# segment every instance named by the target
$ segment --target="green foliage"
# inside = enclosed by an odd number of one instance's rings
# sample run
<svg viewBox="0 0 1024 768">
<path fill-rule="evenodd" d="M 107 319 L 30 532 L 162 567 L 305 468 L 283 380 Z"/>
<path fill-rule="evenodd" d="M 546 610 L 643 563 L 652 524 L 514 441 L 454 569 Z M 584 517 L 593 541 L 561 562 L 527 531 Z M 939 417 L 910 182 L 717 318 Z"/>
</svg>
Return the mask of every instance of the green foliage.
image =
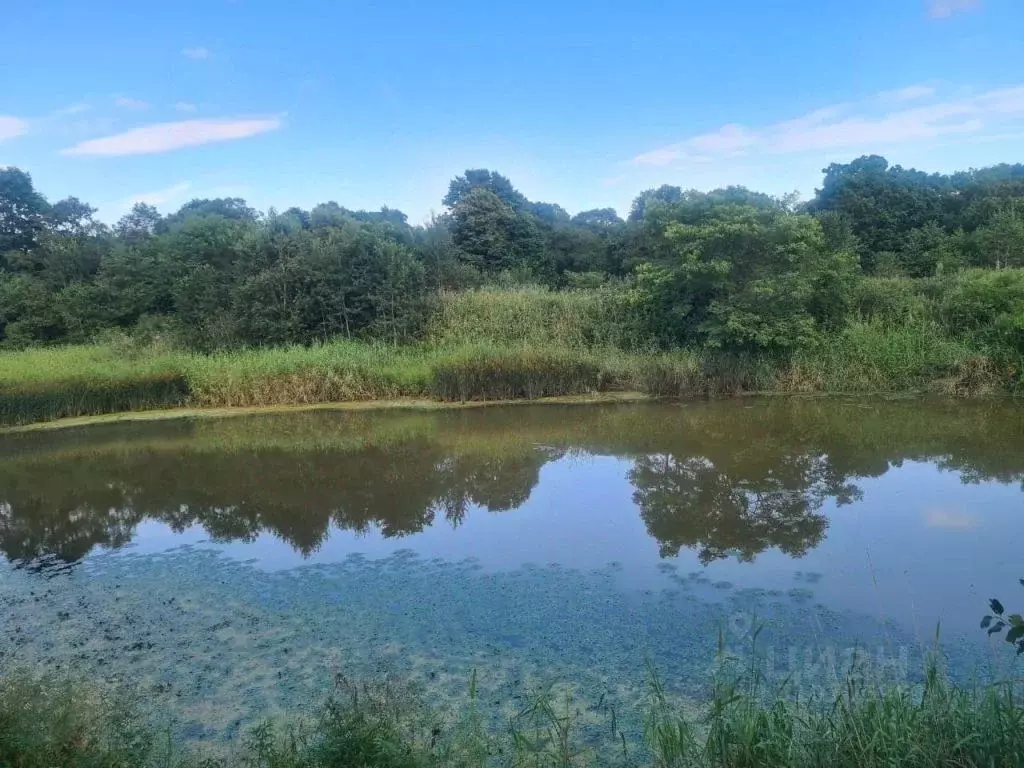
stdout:
<svg viewBox="0 0 1024 768">
<path fill-rule="evenodd" d="M 663 233 L 665 257 L 656 264 L 640 264 L 631 302 L 650 334 L 666 346 L 692 345 L 732 351 L 788 353 L 815 343 L 824 331 L 842 326 L 846 319 L 848 301 L 856 275 L 852 254 L 829 252 L 820 225 L 811 218 L 775 210 L 727 206 L 714 209 L 701 224 L 668 223 Z"/>
<path fill-rule="evenodd" d="M 1003 384 L 990 374 L 975 382 L 966 391 L 959 380 L 978 351 L 967 343 L 946 334 L 936 323 L 918 322 L 895 325 L 873 321 L 854 323 L 825 343 L 796 355 L 788 372 L 790 379 L 785 389 L 800 391 L 851 392 L 862 393 L 940 391 L 950 394 L 974 394 L 995 391 Z"/>
<path fill-rule="evenodd" d="M 636 348 L 639 340 L 630 328 L 626 314 L 626 292 L 617 286 L 604 286 L 591 290 L 556 291 L 540 286 L 525 286 L 504 290 L 496 288 L 441 294 L 426 329 L 426 338 L 432 343 L 443 346 L 485 342 L 495 344 L 559 345 L 574 349 L 597 347 Z"/>
<path fill-rule="evenodd" d="M 443 202 L 449 210 L 424 226 L 412 226 L 400 210 L 352 211 L 333 202 L 262 215 L 237 198 L 191 201 L 168 217 L 140 203 L 110 229 L 94 220 L 94 209 L 73 197 L 51 204 L 36 192 L 28 175 L 10 168 L 0 173 L 0 237 L 6 238 L 0 266 L 0 346 L 11 349 L 93 342 L 126 334 L 139 345 L 211 353 L 243 348 L 312 346 L 302 371 L 269 369 L 265 383 L 232 373 L 222 385 L 195 373 L 221 364 L 175 361 L 173 375 L 188 381 L 188 402 L 257 404 L 430 394 L 428 370 L 441 351 L 408 351 L 387 362 L 379 351 L 354 353 L 334 339 L 441 347 L 565 347 L 599 361 L 601 388 L 635 388 L 662 393 L 923 388 L 947 388 L 958 393 L 1017 388 L 1024 351 L 1024 284 L 1014 265 L 1024 262 L 1018 198 L 1024 197 L 1022 166 L 1003 166 L 946 177 L 889 167 L 884 158 L 870 157 L 827 168 L 823 188 L 806 207 L 736 186 L 704 192 L 667 186 L 640 193 L 626 223 L 610 208 L 570 215 L 557 204 L 529 200 L 503 175 L 479 168 L 454 179 Z M 186 395 L 144 373 L 132 374 L 139 387 L 104 384 L 71 402 L 53 398 L 61 382 L 83 383 L 73 376 L 58 375 L 47 392 L 19 392 L 12 413 L 82 413 L 97 409 L 177 402 Z M 495 390 L 490 383 L 461 391 L 473 397 Z M 550 392 L 553 386 L 530 384 L 511 389 Z M 279 359 L 298 359 L 303 353 L 289 348 Z M 671 354 L 649 357 L 642 353 L 659 348 Z M 853 366 L 843 388 L 842 365 Z"/>
<path fill-rule="evenodd" d="M 141 359 L 132 359 L 124 350 L 111 347 L 87 346 L 58 349 L 36 349 L 0 355 L 0 424 L 22 424 L 51 419 L 132 410 L 168 408 L 185 404 L 189 397 L 188 383 L 179 365 L 172 359 L 158 355 L 148 355 Z"/>
<path fill-rule="evenodd" d="M 1024 618 L 1019 614 L 1007 614 L 1001 602 L 994 598 L 989 601 L 991 613 L 984 616 L 980 624 L 981 629 L 987 630 L 987 634 L 991 636 L 1005 632 L 1005 641 L 1016 647 L 1017 656 L 1024 654 Z M 1024 579 L 1020 579 L 1020 583 L 1024 587 Z"/>
<path fill-rule="evenodd" d="M 18 672 L 0 677 L 0 765 L 15 768 L 131 768 L 147 765 L 156 755 L 156 735 L 124 694 L 105 697 L 83 685 L 52 677 L 37 677 Z"/>
<path fill-rule="evenodd" d="M 48 204 L 43 196 L 36 191 L 29 174 L 12 167 L 0 168 L 0 267 L 4 266 L 6 258 L 13 252 L 25 252 L 33 247 L 39 234 L 43 231 Z"/>
<path fill-rule="evenodd" d="M 1024 265 L 1024 218 L 1019 211 L 1019 200 L 1024 194 L 1024 165 L 1008 165 L 947 175 L 925 173 L 888 164 L 881 156 L 866 156 L 845 164 L 833 164 L 826 168 L 822 187 L 806 208 L 817 216 L 840 215 L 855 241 L 863 270 L 868 274 L 926 277 L 968 266 L 1002 267 Z"/>
<path fill-rule="evenodd" d="M 567 350 L 527 347 L 519 349 L 504 349 L 480 345 L 463 348 L 452 354 L 445 354 L 432 364 L 431 377 L 431 394 L 440 399 L 449 401 L 527 399 L 558 395 L 584 394 L 598 391 L 601 387 L 599 366 L 587 356 Z"/>
<path fill-rule="evenodd" d="M 952 333 L 966 335 L 972 338 L 981 346 L 1012 364 L 1024 356 L 1024 270 L 969 270 L 954 276 L 947 282 L 940 298 L 938 311 L 944 324 Z"/>
<path fill-rule="evenodd" d="M 698 706 L 678 700 L 652 672 L 648 697 L 642 702 L 643 734 L 628 734 L 619 728 L 620 713 L 601 707 L 591 708 L 554 689 L 540 690 L 519 705 L 505 728 L 488 727 L 499 719 L 480 711 L 472 676 L 466 703 L 454 717 L 428 707 L 417 687 L 392 681 L 356 684 L 342 679 L 316 719 L 303 718 L 287 726 L 266 722 L 252 729 L 226 752 L 204 756 L 172 738 L 159 737 L 126 694 L 25 675 L 9 675 L 0 682 L 0 764 L 28 768 L 148 768 L 407 768 L 508 766 L 542 768 L 649 765 L 658 768 L 729 768 L 737 766 L 776 768 L 857 768 L 898 765 L 910 768 L 959 768 L 963 766 L 1019 766 L 1024 755 L 1024 713 L 1014 684 L 997 684 L 972 690 L 955 687 L 932 662 L 926 669 L 923 683 L 913 687 L 876 683 L 853 668 L 832 699 L 802 702 L 787 687 L 769 691 L 754 657 L 744 671 L 732 672 L 725 659 L 715 677 L 711 700 Z M 585 728 L 595 721 L 599 731 Z"/>
</svg>

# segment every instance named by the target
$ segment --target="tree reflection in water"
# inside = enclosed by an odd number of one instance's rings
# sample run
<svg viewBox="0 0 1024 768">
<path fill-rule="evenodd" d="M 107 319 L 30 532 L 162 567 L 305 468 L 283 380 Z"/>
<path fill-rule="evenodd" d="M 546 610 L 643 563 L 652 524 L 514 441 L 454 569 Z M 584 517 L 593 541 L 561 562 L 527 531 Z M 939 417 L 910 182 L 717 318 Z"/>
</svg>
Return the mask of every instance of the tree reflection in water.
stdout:
<svg viewBox="0 0 1024 768">
<path fill-rule="evenodd" d="M 721 403 L 593 407 L 521 406 L 456 412 L 293 414 L 210 421 L 112 425 L 72 431 L 14 434 L 0 438 L 0 551 L 10 560 L 29 565 L 49 556 L 76 563 L 97 547 L 112 549 L 129 544 L 142 521 L 159 521 L 178 531 L 200 524 L 215 541 L 248 541 L 270 532 L 306 556 L 320 548 L 332 527 L 397 537 L 418 533 L 442 519 L 456 527 L 477 509 L 505 513 L 523 505 L 539 482 L 541 467 L 572 453 L 619 456 L 632 463 L 627 473 L 637 510 L 664 557 L 694 548 L 704 564 L 732 555 L 746 561 L 772 547 L 797 558 L 819 544 L 827 533 L 826 501 L 844 506 L 861 498 L 856 479 L 879 475 L 907 460 L 923 460 L 960 473 L 965 482 L 1020 482 L 1024 474 L 1024 418 L 1014 409 L 993 404 L 855 403 L 772 401 L 753 404 Z"/>
</svg>

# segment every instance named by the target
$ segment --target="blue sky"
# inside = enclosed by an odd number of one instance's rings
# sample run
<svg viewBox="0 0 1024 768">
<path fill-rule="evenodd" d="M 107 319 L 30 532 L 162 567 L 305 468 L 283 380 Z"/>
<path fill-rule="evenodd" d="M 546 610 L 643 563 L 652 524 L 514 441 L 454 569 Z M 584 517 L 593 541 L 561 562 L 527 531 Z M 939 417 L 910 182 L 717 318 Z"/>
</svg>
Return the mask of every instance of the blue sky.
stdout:
<svg viewBox="0 0 1024 768">
<path fill-rule="evenodd" d="M 352 208 L 400 207 L 417 223 L 440 206 L 449 179 L 471 166 L 504 172 L 529 198 L 559 203 L 571 211 L 611 205 L 624 214 L 638 190 L 665 183 L 704 189 L 735 182 L 773 193 L 812 194 L 825 164 L 876 151 L 906 166 L 941 171 L 1024 159 L 1024 7 L 1022 0 L 742 0 L 613 3 L 594 0 L 412 2 L 366 3 L 301 0 L 178 0 L 174 3 L 102 0 L 41 0 L 3 5 L 0 56 L 0 165 L 22 166 L 51 199 L 76 194 L 113 220 L 139 199 L 168 212 L 192 197 L 243 196 L 260 209 L 333 200 Z"/>
</svg>

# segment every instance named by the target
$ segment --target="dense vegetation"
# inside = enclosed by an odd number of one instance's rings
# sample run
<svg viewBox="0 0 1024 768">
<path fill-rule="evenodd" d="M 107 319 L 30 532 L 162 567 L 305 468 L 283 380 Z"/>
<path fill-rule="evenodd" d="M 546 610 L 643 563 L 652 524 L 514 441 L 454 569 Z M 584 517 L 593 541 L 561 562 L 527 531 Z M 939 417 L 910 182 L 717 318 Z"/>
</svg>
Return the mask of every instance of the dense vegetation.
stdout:
<svg viewBox="0 0 1024 768">
<path fill-rule="evenodd" d="M 1017 389 L 1024 367 L 1024 165 L 1007 165 L 945 176 L 906 170 L 873 156 L 826 168 L 822 189 L 805 205 L 736 187 L 704 193 L 666 186 L 639 194 L 626 221 L 609 208 L 570 215 L 558 205 L 529 201 L 501 174 L 474 169 L 451 181 L 444 214 L 416 227 L 399 210 L 350 211 L 333 202 L 260 214 L 238 199 L 194 200 L 168 216 L 140 203 L 111 228 L 95 220 L 94 209 L 73 197 L 50 204 L 20 169 L 0 169 L 0 349 L 92 344 L 86 349 L 0 359 L 0 408 L 4 422 L 159 405 L 230 405 L 404 396 L 450 399 L 517 397 L 629 388 L 664 394 L 716 391 L 894 391 L 929 388 L 960 393 Z M 316 350 L 255 354 L 245 348 L 327 344 Z M 363 342 L 391 346 L 391 352 L 369 349 Z"/>
<path fill-rule="evenodd" d="M 729 768 L 740 766 L 775 768 L 866 768 L 897 765 L 909 768 L 1020 766 L 1024 757 L 1024 714 L 1009 683 L 967 691 L 951 685 L 932 664 L 922 686 L 878 690 L 853 671 L 832 702 L 799 702 L 785 691 L 768 691 L 755 669 L 719 672 L 710 704 L 698 710 L 668 695 L 655 676 L 642 712 L 643 732 L 624 732 L 614 710 L 585 707 L 568 695 L 543 690 L 522 703 L 500 728 L 488 728 L 493 713 L 475 695 L 472 674 L 465 706 L 456 712 L 434 710 L 424 702 L 415 686 L 391 679 L 364 684 L 339 677 L 336 691 L 316 716 L 305 713 L 289 722 L 263 722 L 227 748 L 200 748 L 176 739 L 172 731 L 154 728 L 130 693 L 16 671 L 0 679 L 0 765 L 22 768 L 86 767 L 123 768 L 483 768 L 487 766 L 566 768 L 601 766 L 676 768 Z M 585 724 L 602 723 L 601 738 L 586 737 Z"/>
</svg>

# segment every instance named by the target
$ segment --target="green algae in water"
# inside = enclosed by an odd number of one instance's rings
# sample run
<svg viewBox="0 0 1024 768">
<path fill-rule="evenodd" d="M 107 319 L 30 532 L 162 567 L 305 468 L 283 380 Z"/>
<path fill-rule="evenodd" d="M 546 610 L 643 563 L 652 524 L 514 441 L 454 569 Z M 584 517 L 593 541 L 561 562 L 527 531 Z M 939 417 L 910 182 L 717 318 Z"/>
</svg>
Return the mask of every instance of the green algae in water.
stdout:
<svg viewBox="0 0 1024 768">
<path fill-rule="evenodd" d="M 532 568 L 510 573 L 482 573 L 472 561 L 453 563 L 446 569 L 406 553 L 375 561 L 356 556 L 334 565 L 269 573 L 200 548 L 184 548 L 158 556 L 100 556 L 84 567 L 41 583 L 34 575 L 6 567 L 0 579 L 0 606 L 14 630 L 0 637 L 4 661 L 72 670 L 82 676 L 128 681 L 151 693 L 153 706 L 173 714 L 183 735 L 223 740 L 262 717 L 300 712 L 322 699 L 338 673 L 357 678 L 396 674 L 422 682 L 431 703 L 454 708 L 466 695 L 469 676 L 475 669 L 482 697 L 503 702 L 558 681 L 572 681 L 581 700 L 617 702 L 622 711 L 634 711 L 644 695 L 648 661 L 680 695 L 703 697 L 715 658 L 716 630 L 731 613 L 761 611 L 768 622 L 762 640 L 773 648 L 825 649 L 843 637 L 841 648 L 909 643 L 908 638 L 863 618 L 789 604 L 769 616 L 768 607 L 750 596 L 724 604 L 686 601 L 666 592 L 646 599 L 615 588 L 612 575 L 584 575 L 562 568 Z"/>
</svg>

